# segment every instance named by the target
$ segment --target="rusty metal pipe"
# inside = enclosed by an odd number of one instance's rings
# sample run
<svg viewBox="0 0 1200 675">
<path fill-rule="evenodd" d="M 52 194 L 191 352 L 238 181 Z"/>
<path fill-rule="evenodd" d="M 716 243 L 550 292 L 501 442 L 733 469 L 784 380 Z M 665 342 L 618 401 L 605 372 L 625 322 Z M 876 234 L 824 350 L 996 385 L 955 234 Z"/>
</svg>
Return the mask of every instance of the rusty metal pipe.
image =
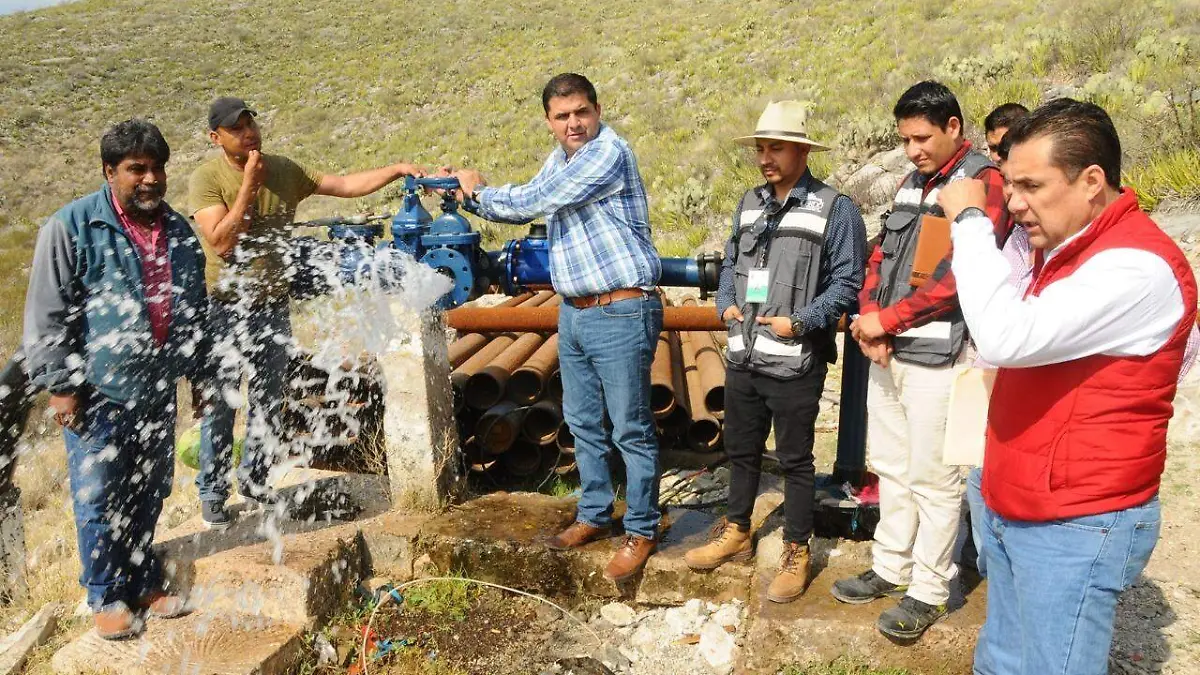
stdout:
<svg viewBox="0 0 1200 675">
<path fill-rule="evenodd" d="M 663 331 L 658 337 L 654 357 L 651 368 L 651 381 L 650 404 L 653 415 L 657 419 L 662 419 L 671 413 L 676 407 L 676 401 L 673 380 L 670 341 L 671 332 Z"/>
<path fill-rule="evenodd" d="M 524 438 L 538 445 L 546 445 L 554 442 L 559 429 L 563 422 L 563 417 L 561 408 L 557 402 L 550 400 L 542 400 L 530 407 L 526 410 L 522 428 L 522 433 Z"/>
<path fill-rule="evenodd" d="M 471 377 L 489 364 L 515 342 L 514 335 L 506 334 L 497 337 L 492 340 L 451 373 L 451 382 L 453 391 L 454 405 L 455 412 L 461 412 L 465 404 L 465 390 Z"/>
<path fill-rule="evenodd" d="M 474 437 L 483 452 L 490 455 L 496 455 L 504 453 L 510 449 L 518 439 L 524 410 L 510 402 L 503 402 L 484 412 L 476 425 Z"/>
<path fill-rule="evenodd" d="M 561 370 L 555 370 L 550 376 L 547 382 L 545 396 L 552 399 L 561 401 L 563 398 L 563 387 Z"/>
<path fill-rule="evenodd" d="M 510 474 L 516 477 L 527 477 L 537 473 L 542 464 L 543 458 L 541 447 L 530 443 L 519 441 L 500 457 L 499 462 Z"/>
<path fill-rule="evenodd" d="M 697 451 L 709 451 L 717 446 L 721 441 L 720 424 L 705 406 L 699 371 L 696 362 L 695 346 L 690 339 L 692 333 L 683 333 L 681 337 L 684 371 L 688 389 L 688 399 L 692 422 L 687 431 L 686 438 L 688 445 Z"/>
<path fill-rule="evenodd" d="M 555 439 L 555 445 L 563 454 L 574 454 L 576 448 L 575 443 L 575 439 L 566 422 L 562 422 L 559 427 Z"/>
<path fill-rule="evenodd" d="M 504 397 L 505 387 L 512 372 L 528 359 L 544 343 L 544 338 L 535 332 L 521 335 L 499 354 L 487 365 L 469 377 L 463 392 L 466 404 L 477 409 L 487 409 L 500 402 Z"/>
<path fill-rule="evenodd" d="M 712 333 L 705 331 L 689 332 L 689 339 L 694 347 L 701 391 L 701 397 L 705 407 L 717 419 L 723 418 L 726 373 L 724 360 L 712 338 Z"/>
<path fill-rule="evenodd" d="M 677 438 L 685 433 L 691 423 L 691 418 L 686 408 L 682 405 L 677 405 L 670 415 L 658 421 L 664 436 Z"/>
<path fill-rule="evenodd" d="M 539 307 L 487 308 L 461 307 L 445 313 L 447 326 L 463 331 L 476 332 L 492 332 L 511 331 L 524 332 L 556 330 L 558 321 L 558 308 Z M 722 330 L 724 326 L 712 306 L 664 307 L 663 330 Z"/>
<path fill-rule="evenodd" d="M 558 337 L 557 333 L 548 338 L 521 367 L 513 372 L 507 383 L 507 394 L 509 399 L 521 405 L 530 405 L 541 398 L 547 387 L 549 378 L 558 369 Z"/>
<path fill-rule="evenodd" d="M 449 361 L 452 369 L 458 367 L 486 344 L 491 339 L 481 333 L 471 333 L 462 336 L 451 343 L 448 348 Z M 532 293 L 527 292 L 506 300 L 497 306 L 502 307 L 512 307 L 521 306 L 537 297 Z M 536 306 L 537 303 L 528 306 Z"/>
</svg>

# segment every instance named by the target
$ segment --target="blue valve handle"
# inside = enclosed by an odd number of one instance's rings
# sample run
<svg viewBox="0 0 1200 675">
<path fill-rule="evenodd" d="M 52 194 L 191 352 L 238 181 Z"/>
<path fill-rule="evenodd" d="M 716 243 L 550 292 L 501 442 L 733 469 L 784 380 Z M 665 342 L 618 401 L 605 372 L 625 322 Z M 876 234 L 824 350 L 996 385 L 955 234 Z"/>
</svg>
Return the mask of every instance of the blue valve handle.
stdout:
<svg viewBox="0 0 1200 675">
<path fill-rule="evenodd" d="M 457 178 L 450 176 L 416 178 L 412 176 L 407 176 L 405 182 L 405 190 L 414 190 L 418 187 L 432 189 L 455 190 L 460 188 L 460 184 Z"/>
</svg>

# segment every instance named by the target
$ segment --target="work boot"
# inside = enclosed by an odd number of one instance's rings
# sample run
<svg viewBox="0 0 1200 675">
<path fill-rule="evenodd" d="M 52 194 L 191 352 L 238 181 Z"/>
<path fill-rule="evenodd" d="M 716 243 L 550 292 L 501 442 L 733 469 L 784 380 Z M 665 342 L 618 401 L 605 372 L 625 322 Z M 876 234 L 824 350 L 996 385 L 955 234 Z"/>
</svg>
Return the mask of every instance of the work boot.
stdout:
<svg viewBox="0 0 1200 675">
<path fill-rule="evenodd" d="M 880 616 L 877 623 L 877 629 L 886 636 L 901 640 L 914 640 L 918 638 L 935 622 L 947 614 L 947 608 L 945 604 L 937 605 L 928 604 L 906 595 L 900 601 L 898 606 L 884 611 Z"/>
<path fill-rule="evenodd" d="M 212 530 L 225 530 L 233 523 L 222 502 L 214 501 L 202 501 L 202 520 L 206 527 Z"/>
<path fill-rule="evenodd" d="M 842 602 L 852 604 L 866 604 L 876 599 L 902 593 L 907 590 L 907 585 L 899 585 L 888 582 L 875 573 L 873 569 L 868 569 L 867 571 L 855 577 L 834 582 L 831 592 L 836 599 Z"/>
<path fill-rule="evenodd" d="M 579 547 L 596 540 L 609 537 L 612 529 L 608 527 L 597 527 L 577 521 L 551 538 L 547 545 L 551 550 L 563 551 Z"/>
<path fill-rule="evenodd" d="M 793 542 L 787 542 L 781 560 L 779 572 L 768 587 L 767 598 L 771 601 L 777 603 L 785 603 L 793 601 L 803 595 L 809 583 L 811 566 L 809 545 Z"/>
<path fill-rule="evenodd" d="M 604 577 L 610 581 L 617 582 L 623 581 L 637 574 L 643 567 L 656 546 L 656 540 L 633 535 L 626 535 L 623 540 L 621 546 L 605 568 Z"/>
<path fill-rule="evenodd" d="M 94 623 L 98 636 L 106 640 L 121 640 L 137 635 L 143 629 L 143 621 L 122 601 L 118 601 L 107 606 L 94 614 Z"/>
<path fill-rule="evenodd" d="M 712 529 L 708 543 L 690 550 L 685 555 L 685 562 L 691 569 L 699 571 L 712 570 L 729 561 L 746 561 L 753 557 L 752 536 L 748 529 L 744 531 L 736 524 L 723 518 L 716 523 Z"/>
<path fill-rule="evenodd" d="M 153 617 L 167 619 L 183 616 L 193 611 L 188 605 L 186 595 L 174 594 L 159 590 L 140 600 L 139 605 L 146 610 L 149 615 Z"/>
</svg>

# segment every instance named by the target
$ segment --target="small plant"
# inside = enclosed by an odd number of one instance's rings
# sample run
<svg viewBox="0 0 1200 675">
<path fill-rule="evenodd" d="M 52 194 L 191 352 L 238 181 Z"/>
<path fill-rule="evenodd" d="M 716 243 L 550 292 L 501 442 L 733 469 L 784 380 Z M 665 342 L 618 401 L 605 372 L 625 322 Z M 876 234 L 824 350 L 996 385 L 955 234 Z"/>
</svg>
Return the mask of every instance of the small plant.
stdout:
<svg viewBox="0 0 1200 675">
<path fill-rule="evenodd" d="M 451 581 L 431 581 L 406 588 L 403 592 L 405 608 L 437 616 L 443 616 L 459 622 L 464 621 L 479 591 L 465 582 Z"/>
</svg>

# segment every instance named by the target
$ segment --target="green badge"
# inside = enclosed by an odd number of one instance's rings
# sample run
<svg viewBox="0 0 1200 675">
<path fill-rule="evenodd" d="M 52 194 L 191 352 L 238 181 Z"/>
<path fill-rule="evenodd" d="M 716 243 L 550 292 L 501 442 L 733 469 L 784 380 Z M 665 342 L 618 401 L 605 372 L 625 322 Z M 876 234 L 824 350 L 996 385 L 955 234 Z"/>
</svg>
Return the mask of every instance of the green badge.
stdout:
<svg viewBox="0 0 1200 675">
<path fill-rule="evenodd" d="M 768 269 L 764 268 L 756 268 L 749 271 L 748 284 L 746 294 L 746 302 L 762 304 L 766 302 L 770 285 L 770 274 Z"/>
</svg>

